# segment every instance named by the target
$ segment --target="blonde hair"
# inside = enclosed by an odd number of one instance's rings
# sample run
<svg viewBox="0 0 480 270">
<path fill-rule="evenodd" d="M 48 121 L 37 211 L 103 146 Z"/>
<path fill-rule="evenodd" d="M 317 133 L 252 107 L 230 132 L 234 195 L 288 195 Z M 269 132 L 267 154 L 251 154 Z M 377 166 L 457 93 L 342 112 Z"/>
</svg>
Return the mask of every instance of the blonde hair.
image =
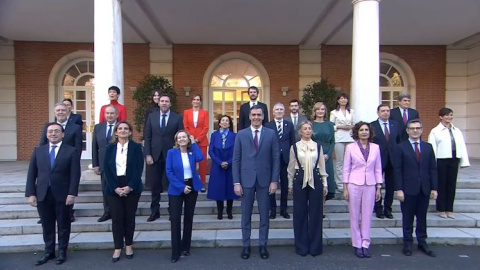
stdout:
<svg viewBox="0 0 480 270">
<path fill-rule="evenodd" d="M 184 130 L 178 130 L 174 137 L 175 144 L 174 147 L 175 148 L 179 149 L 180 147 L 177 140 L 178 134 L 183 132 L 187 134 L 188 142 L 189 140 L 187 147 L 187 148 L 191 148 L 192 144 L 191 140 L 190 139 L 190 133 L 188 131 Z"/>
<path fill-rule="evenodd" d="M 319 110 L 323 105 L 325 108 L 325 113 L 323 119 L 325 122 L 327 119 L 328 109 L 324 102 L 318 102 L 314 104 L 312 111 L 312 115 L 311 117 L 312 121 L 315 121 L 316 119 L 316 111 Z"/>
</svg>

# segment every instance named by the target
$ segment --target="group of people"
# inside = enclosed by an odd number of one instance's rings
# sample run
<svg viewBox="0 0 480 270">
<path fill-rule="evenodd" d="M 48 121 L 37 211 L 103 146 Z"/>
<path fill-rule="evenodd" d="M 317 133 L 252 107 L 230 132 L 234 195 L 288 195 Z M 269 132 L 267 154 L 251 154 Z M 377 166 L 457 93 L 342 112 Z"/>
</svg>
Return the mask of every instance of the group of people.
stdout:
<svg viewBox="0 0 480 270">
<path fill-rule="evenodd" d="M 241 199 L 242 259 L 249 259 L 251 251 L 251 218 L 256 197 L 260 217 L 259 234 L 259 253 L 262 260 L 270 257 L 267 249 L 269 220 L 277 217 L 276 189 L 280 185 L 280 217 L 291 219 L 287 209 L 288 194 L 293 195 L 293 218 L 296 253 L 302 256 L 322 254 L 322 231 L 325 201 L 335 198 L 336 189 L 341 190 L 349 206 L 352 243 L 356 257 L 370 257 L 370 226 L 373 212 L 380 218 L 393 218 L 392 207 L 394 192 L 400 201 L 403 218 L 404 254 L 408 256 L 412 254 L 414 216 L 417 220 L 416 230 L 419 249 L 431 256 L 436 256 L 426 243 L 426 214 L 430 199 L 436 199 L 439 216 L 454 219 L 453 205 L 458 167 L 469 166 L 465 144 L 461 131 L 452 125 L 453 111 L 447 108 L 440 109 L 440 124 L 430 132 L 429 143 L 421 142 L 422 124 L 417 111 L 409 108 L 410 95 L 399 95 L 399 107 L 391 110 L 388 105 L 380 104 L 377 109 L 378 119 L 371 123 L 357 121 L 346 94 L 340 94 L 337 99 L 337 105 L 328 118 L 328 108 L 321 101 L 314 105 L 311 116 L 300 115 L 299 101 L 294 99 L 289 102 L 290 114 L 286 115 L 283 103 L 275 103 L 273 107 L 273 119 L 268 121 L 268 106 L 258 100 L 259 89 L 253 86 L 248 89 L 249 101 L 240 107 L 237 134 L 232 119 L 229 115 L 219 115 L 217 128 L 208 141 L 209 113 L 201 108 L 202 96 L 192 95 L 192 108 L 185 110 L 182 116 L 170 110 L 170 97 L 160 90 L 152 90 L 152 107 L 146 110 L 143 132 L 143 145 L 132 141 L 132 127 L 126 120 L 126 108 L 117 101 L 120 89 L 113 85 L 109 90 L 110 104 L 101 107 L 101 122 L 95 126 L 92 145 L 92 164 L 95 172 L 101 176 L 104 211 L 98 222 L 111 219 L 114 244 L 113 263 L 119 261 L 124 247 L 126 259 L 133 259 L 133 236 L 135 228 L 135 215 L 143 186 L 141 175 L 146 165 L 146 184 L 151 190 L 151 214 L 146 221 L 153 222 L 160 217 L 160 195 L 168 184 L 168 211 L 171 224 L 172 264 L 190 253 L 194 212 L 199 192 L 207 192 L 207 198 L 216 201 L 218 219 L 222 220 L 225 204 L 228 219 L 233 219 L 233 200 Z M 28 173 L 26 195 L 30 204 L 38 209 L 44 231 L 45 251 L 37 265 L 43 264 L 54 257 L 58 265 L 65 261 L 73 213 L 74 199 L 77 195 L 80 175 L 81 131 L 82 120 L 77 118 L 66 105 L 60 103 L 55 106 L 56 121 L 45 125 L 40 146 L 34 149 Z M 55 221 L 58 227 L 59 254 L 55 257 Z M 207 150 L 211 160 L 208 187 L 206 182 L 207 168 Z M 385 196 L 382 201 L 381 187 L 385 185 Z M 61 161 L 55 157 L 61 153 Z M 183 212 L 183 236 L 181 222 Z"/>
</svg>

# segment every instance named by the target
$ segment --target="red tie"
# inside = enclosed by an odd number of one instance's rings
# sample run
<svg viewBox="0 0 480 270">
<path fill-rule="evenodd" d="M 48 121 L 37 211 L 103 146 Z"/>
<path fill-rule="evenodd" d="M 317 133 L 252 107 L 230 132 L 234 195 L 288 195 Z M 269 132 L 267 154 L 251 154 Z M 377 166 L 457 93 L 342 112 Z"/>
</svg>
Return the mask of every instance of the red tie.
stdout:
<svg viewBox="0 0 480 270">
<path fill-rule="evenodd" d="M 255 130 L 254 142 L 254 146 L 256 150 L 257 152 L 259 147 L 258 140 L 258 130 Z"/>
<path fill-rule="evenodd" d="M 387 123 L 384 123 L 384 130 L 385 128 L 384 133 L 385 137 L 388 142 L 389 139 L 389 132 L 388 128 Z"/>
<path fill-rule="evenodd" d="M 408 119 L 407 118 L 406 109 L 404 109 L 403 114 L 403 120 L 404 124 L 406 124 Z"/>
<path fill-rule="evenodd" d="M 418 142 L 414 142 L 415 148 L 415 153 L 417 161 L 418 162 L 420 162 L 420 151 L 418 145 L 419 143 Z"/>
</svg>

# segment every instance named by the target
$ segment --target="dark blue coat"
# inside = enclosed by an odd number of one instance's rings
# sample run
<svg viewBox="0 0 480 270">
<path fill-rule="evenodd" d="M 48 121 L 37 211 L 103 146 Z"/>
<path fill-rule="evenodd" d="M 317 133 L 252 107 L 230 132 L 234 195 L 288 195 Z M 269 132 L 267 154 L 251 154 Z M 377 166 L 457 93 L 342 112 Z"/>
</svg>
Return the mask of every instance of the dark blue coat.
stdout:
<svg viewBox="0 0 480 270">
<path fill-rule="evenodd" d="M 377 120 L 370 123 L 370 124 L 374 131 L 375 135 L 372 142 L 378 144 L 380 148 L 382 165 L 382 170 L 385 171 L 388 161 L 393 166 L 395 157 L 394 152 L 397 144 L 400 143 L 401 134 L 400 133 L 400 127 L 399 123 L 393 120 L 389 120 L 388 124 L 389 126 L 389 140 L 387 141 L 384 133 L 381 126 L 380 120 Z"/>
</svg>

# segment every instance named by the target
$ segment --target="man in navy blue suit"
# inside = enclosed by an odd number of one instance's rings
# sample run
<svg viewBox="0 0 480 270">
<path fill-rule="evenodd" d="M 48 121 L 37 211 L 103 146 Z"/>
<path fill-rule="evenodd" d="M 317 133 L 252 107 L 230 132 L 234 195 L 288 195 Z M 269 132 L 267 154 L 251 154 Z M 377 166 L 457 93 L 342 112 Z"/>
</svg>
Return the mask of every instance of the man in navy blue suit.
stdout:
<svg viewBox="0 0 480 270">
<path fill-rule="evenodd" d="M 35 148 L 30 161 L 27 178 L 25 196 L 28 197 L 28 202 L 31 206 L 36 207 L 42 220 L 43 234 L 45 245 L 43 256 L 36 262 L 36 266 L 46 263 L 47 261 L 55 258 L 55 222 L 58 229 L 58 255 L 55 263 L 60 264 L 65 263 L 71 228 L 70 209 L 78 193 L 78 189 L 80 178 L 80 156 L 77 152 L 76 148 L 63 142 L 64 130 L 60 124 L 53 122 L 46 125 L 46 135 L 48 139 L 48 143 Z"/>
<path fill-rule="evenodd" d="M 283 119 L 285 112 L 285 106 L 281 103 L 276 103 L 273 107 L 273 111 L 274 119 L 266 124 L 265 127 L 272 129 L 277 133 L 280 153 L 280 185 L 281 189 L 280 204 L 280 215 L 289 220 L 290 216 L 287 211 L 288 188 L 287 169 L 289 161 L 290 147 L 296 142 L 295 137 L 295 129 L 292 123 Z M 270 197 L 270 219 L 276 219 L 276 214 L 277 203 L 276 200 L 276 194 L 272 194 Z"/>
<path fill-rule="evenodd" d="M 408 139 L 408 135 L 406 131 L 406 125 L 409 120 L 420 119 L 418 111 L 414 109 L 410 108 L 411 97 L 410 94 L 405 93 L 398 96 L 398 105 L 400 106 L 391 110 L 390 119 L 396 121 L 400 124 L 400 142 L 406 141 Z"/>
<path fill-rule="evenodd" d="M 252 86 L 248 88 L 248 94 L 250 98 L 250 101 L 241 105 L 240 110 L 239 120 L 238 127 L 238 131 L 249 127 L 251 123 L 250 118 L 250 108 L 253 106 L 258 106 L 262 109 L 263 115 L 263 119 L 262 124 L 265 125 L 268 121 L 269 117 L 268 116 L 268 110 L 267 105 L 263 103 L 258 101 L 259 90 L 256 86 Z"/>
<path fill-rule="evenodd" d="M 392 207 L 394 192 L 394 172 L 393 168 L 394 160 L 394 150 L 396 146 L 400 141 L 400 135 L 399 124 L 393 120 L 389 120 L 390 114 L 390 110 L 389 106 L 385 104 L 382 104 L 377 107 L 377 114 L 379 118 L 371 123 L 375 135 L 373 139 L 373 142 L 379 145 L 381 153 L 382 169 L 385 180 L 385 189 L 384 206 L 382 206 L 382 199 L 376 202 L 374 207 L 377 218 L 382 218 L 386 217 L 393 220 Z"/>
<path fill-rule="evenodd" d="M 429 143 L 421 141 L 422 128 L 422 122 L 418 119 L 408 121 L 406 131 L 409 136 L 408 140 L 398 145 L 395 154 L 395 161 L 394 165 L 395 175 L 395 184 L 396 196 L 401 203 L 402 217 L 403 241 L 404 245 L 403 250 L 403 254 L 407 256 L 412 256 L 413 235 L 413 226 L 414 218 L 416 218 L 416 233 L 418 244 L 418 248 L 428 256 L 435 257 L 436 255 L 429 247 L 426 242 L 427 234 L 427 229 L 426 218 L 430 199 L 435 200 L 437 197 L 437 189 L 438 185 L 436 160 L 433 148 Z"/>
</svg>

